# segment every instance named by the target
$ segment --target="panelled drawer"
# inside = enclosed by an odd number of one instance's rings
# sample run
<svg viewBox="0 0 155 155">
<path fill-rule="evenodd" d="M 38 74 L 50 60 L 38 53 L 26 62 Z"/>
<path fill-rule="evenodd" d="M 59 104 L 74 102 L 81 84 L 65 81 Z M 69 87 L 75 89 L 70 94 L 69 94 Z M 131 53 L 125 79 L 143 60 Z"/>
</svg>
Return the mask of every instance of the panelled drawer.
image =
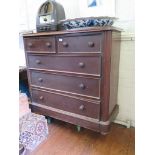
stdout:
<svg viewBox="0 0 155 155">
<path fill-rule="evenodd" d="M 58 74 L 60 75 L 55 74 L 47 73 L 32 71 L 30 72 L 31 80 L 31 85 L 40 86 L 40 87 L 49 88 L 53 90 L 60 91 L 68 93 L 68 92 L 73 94 L 78 95 L 78 94 L 84 96 L 96 98 L 98 99 L 100 95 L 100 80 L 95 78 L 90 78 L 78 77 L 62 75 Z"/>
<path fill-rule="evenodd" d="M 79 99 L 66 96 L 58 94 L 55 94 L 51 92 L 50 93 L 48 92 L 32 89 L 32 101 L 36 103 L 37 103 L 51 107 L 63 110 L 69 112 L 82 115 L 89 117 L 95 118 L 99 119 L 100 105 L 99 103 L 90 102 L 83 100 L 79 100 Z"/>
<path fill-rule="evenodd" d="M 87 74 L 91 74 L 98 75 L 99 77 L 101 70 L 101 57 L 93 56 L 95 57 L 87 56 L 88 57 L 82 56 L 84 57 L 80 56 L 48 56 L 44 55 L 40 56 L 36 55 L 29 55 L 27 56 L 28 62 L 28 67 L 30 68 L 45 69 L 50 70 L 54 70 L 59 72 L 63 71 L 64 72 L 75 72 Z"/>
<path fill-rule="evenodd" d="M 36 37 L 32 38 L 25 38 L 24 40 L 24 44 L 26 52 L 32 52 L 41 53 L 39 52 L 45 53 L 47 52 L 56 53 L 55 46 L 55 38 L 53 37 Z"/>
<path fill-rule="evenodd" d="M 58 52 L 61 53 L 86 53 L 91 52 L 96 53 L 101 52 L 101 45 L 102 39 L 101 34 L 92 34 L 94 35 L 77 36 L 60 36 L 57 38 Z"/>
</svg>

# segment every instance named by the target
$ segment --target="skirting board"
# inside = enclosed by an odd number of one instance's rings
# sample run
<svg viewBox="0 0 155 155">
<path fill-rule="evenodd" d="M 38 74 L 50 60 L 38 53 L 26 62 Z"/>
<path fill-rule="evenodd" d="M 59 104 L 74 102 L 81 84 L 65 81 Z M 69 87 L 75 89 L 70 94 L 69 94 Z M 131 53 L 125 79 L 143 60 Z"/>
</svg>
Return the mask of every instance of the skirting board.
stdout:
<svg viewBox="0 0 155 155">
<path fill-rule="evenodd" d="M 128 128 L 132 127 L 130 126 L 135 127 L 135 122 L 131 120 L 128 120 L 124 121 L 116 119 L 116 120 L 113 121 L 114 123 L 122 125 L 127 127 Z"/>
</svg>

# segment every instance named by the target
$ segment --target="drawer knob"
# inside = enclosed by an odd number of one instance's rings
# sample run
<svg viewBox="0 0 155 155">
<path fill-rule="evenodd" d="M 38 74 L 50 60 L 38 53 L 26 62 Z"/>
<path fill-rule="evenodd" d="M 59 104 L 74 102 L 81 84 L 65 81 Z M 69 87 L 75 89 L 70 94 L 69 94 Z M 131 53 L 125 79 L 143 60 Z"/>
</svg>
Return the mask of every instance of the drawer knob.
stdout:
<svg viewBox="0 0 155 155">
<path fill-rule="evenodd" d="M 78 86 L 82 89 L 85 89 L 85 85 L 82 83 Z"/>
<path fill-rule="evenodd" d="M 38 64 L 41 64 L 41 61 L 40 60 L 36 60 L 37 65 Z"/>
<path fill-rule="evenodd" d="M 84 108 L 84 105 L 81 105 L 79 108 L 79 110 L 84 110 L 85 106 Z"/>
<path fill-rule="evenodd" d="M 45 98 L 42 96 L 40 96 L 39 99 L 42 100 Z"/>
<path fill-rule="evenodd" d="M 88 42 L 88 46 L 90 47 L 94 47 L 94 42 Z"/>
<path fill-rule="evenodd" d="M 49 42 L 47 42 L 46 45 L 49 49 L 51 47 L 51 43 Z"/>
<path fill-rule="evenodd" d="M 43 79 L 41 78 L 38 79 L 39 82 L 43 82 Z"/>
<path fill-rule="evenodd" d="M 68 47 L 68 43 L 67 42 L 63 42 L 63 46 L 66 47 Z"/>
<path fill-rule="evenodd" d="M 82 62 L 79 62 L 78 66 L 81 68 L 84 68 L 85 66 L 86 65 Z"/>
<path fill-rule="evenodd" d="M 28 43 L 28 47 L 32 47 L 33 44 L 30 42 Z"/>
</svg>

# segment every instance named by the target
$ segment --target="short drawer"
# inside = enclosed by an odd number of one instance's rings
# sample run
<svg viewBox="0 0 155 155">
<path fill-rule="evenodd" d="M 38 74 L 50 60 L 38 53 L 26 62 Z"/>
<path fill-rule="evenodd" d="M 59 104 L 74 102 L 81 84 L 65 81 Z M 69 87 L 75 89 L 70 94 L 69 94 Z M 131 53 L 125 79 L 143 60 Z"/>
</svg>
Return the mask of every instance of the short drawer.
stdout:
<svg viewBox="0 0 155 155">
<path fill-rule="evenodd" d="M 58 52 L 59 53 L 90 53 L 94 52 L 92 53 L 97 53 L 101 52 L 101 44 L 102 38 L 101 34 L 93 34 L 95 35 L 74 36 L 60 36 L 57 38 Z"/>
<path fill-rule="evenodd" d="M 88 56 L 89 57 L 71 56 L 48 56 L 44 55 L 40 56 L 36 55 L 29 55 L 27 56 L 28 62 L 28 67 L 31 68 L 41 69 L 58 71 L 59 72 L 72 72 L 86 74 L 91 74 L 99 76 L 101 71 L 101 67 L 100 69 L 101 63 L 101 57 L 97 57 L 97 56 L 92 57 Z"/>
<path fill-rule="evenodd" d="M 100 94 L 100 79 L 77 77 L 71 76 L 61 75 L 46 73 L 32 71 L 30 72 L 31 80 L 31 85 L 33 85 L 41 87 L 47 88 L 60 92 L 64 92 L 73 94 L 78 95 L 90 97 L 95 98 L 99 98 Z"/>
<path fill-rule="evenodd" d="M 50 52 L 51 53 L 56 53 L 55 46 L 55 38 L 53 37 L 33 37 L 29 38 L 25 38 L 24 41 L 25 51 L 28 52 L 44 53 Z"/>
<path fill-rule="evenodd" d="M 56 94 L 55 94 L 51 92 L 47 92 L 39 90 L 32 89 L 32 101 L 36 103 L 44 105 L 55 108 L 69 112 L 82 115 L 89 117 L 95 118 L 99 119 L 100 105 L 98 102 L 92 102 L 70 97 L 64 95 Z"/>
</svg>

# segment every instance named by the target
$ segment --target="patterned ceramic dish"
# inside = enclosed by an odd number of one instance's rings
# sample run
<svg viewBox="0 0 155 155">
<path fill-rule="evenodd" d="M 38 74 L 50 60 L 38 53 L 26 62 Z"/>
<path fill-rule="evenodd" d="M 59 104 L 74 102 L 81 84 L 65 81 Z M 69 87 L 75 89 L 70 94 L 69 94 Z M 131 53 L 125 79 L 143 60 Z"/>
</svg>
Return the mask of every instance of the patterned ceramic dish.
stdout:
<svg viewBox="0 0 155 155">
<path fill-rule="evenodd" d="M 61 20 L 60 23 L 61 27 L 63 27 L 65 29 L 73 29 L 78 28 L 89 27 L 104 26 L 109 26 L 113 25 L 114 21 L 114 20 L 118 19 L 114 17 L 87 17 L 85 18 L 77 18 L 73 19 Z"/>
</svg>

